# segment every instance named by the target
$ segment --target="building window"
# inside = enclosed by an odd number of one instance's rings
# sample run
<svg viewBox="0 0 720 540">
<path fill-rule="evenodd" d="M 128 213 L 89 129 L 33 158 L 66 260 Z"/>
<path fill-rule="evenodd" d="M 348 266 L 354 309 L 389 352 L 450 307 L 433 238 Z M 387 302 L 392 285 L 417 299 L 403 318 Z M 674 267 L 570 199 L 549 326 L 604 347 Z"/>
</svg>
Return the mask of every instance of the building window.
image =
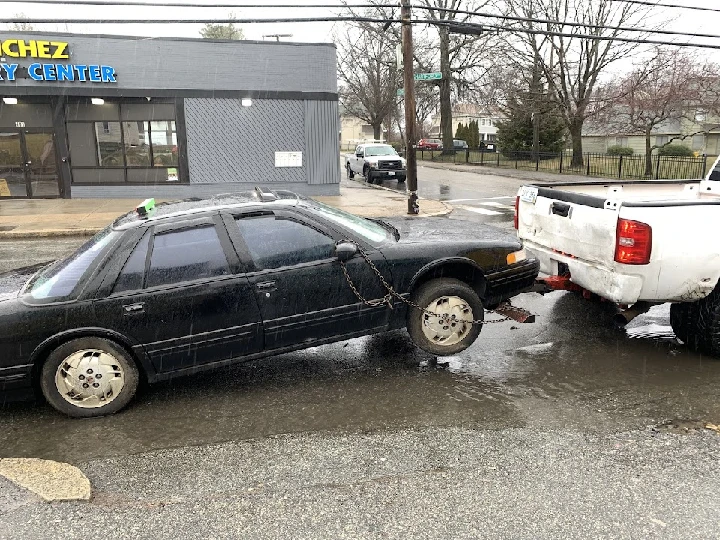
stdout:
<svg viewBox="0 0 720 540">
<path fill-rule="evenodd" d="M 170 102 L 149 104 L 135 101 L 119 102 L 100 108 L 81 102 L 69 104 L 66 111 L 68 140 L 70 148 L 73 182 L 77 184 L 117 184 L 132 183 L 153 184 L 179 181 L 178 168 L 179 164 L 177 128 L 175 118 L 175 104 Z"/>
<path fill-rule="evenodd" d="M 626 137 L 616 137 L 615 140 L 616 140 L 615 144 L 618 146 L 627 147 L 628 145 L 628 138 Z"/>
<path fill-rule="evenodd" d="M 494 134 L 486 134 L 486 139 L 484 139 L 488 142 L 495 142 L 496 140 L 496 135 Z"/>
<path fill-rule="evenodd" d="M 707 117 L 707 111 L 700 109 L 695 112 L 695 121 L 698 122 L 705 122 Z"/>
<path fill-rule="evenodd" d="M 655 145 L 658 147 L 664 146 L 668 143 L 669 137 L 665 135 L 663 136 L 656 136 L 656 140 Z"/>
</svg>

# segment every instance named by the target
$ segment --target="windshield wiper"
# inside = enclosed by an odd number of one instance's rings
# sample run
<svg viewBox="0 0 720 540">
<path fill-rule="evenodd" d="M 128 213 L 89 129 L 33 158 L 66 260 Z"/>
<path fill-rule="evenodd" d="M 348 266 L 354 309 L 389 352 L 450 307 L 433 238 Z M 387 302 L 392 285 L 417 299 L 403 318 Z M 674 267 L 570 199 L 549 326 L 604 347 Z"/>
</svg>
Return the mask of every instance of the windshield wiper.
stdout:
<svg viewBox="0 0 720 540">
<path fill-rule="evenodd" d="M 376 218 L 367 218 L 371 221 L 377 223 L 387 230 L 391 232 L 396 240 L 397 242 L 400 238 L 400 234 L 398 229 L 394 226 L 380 219 Z"/>
</svg>

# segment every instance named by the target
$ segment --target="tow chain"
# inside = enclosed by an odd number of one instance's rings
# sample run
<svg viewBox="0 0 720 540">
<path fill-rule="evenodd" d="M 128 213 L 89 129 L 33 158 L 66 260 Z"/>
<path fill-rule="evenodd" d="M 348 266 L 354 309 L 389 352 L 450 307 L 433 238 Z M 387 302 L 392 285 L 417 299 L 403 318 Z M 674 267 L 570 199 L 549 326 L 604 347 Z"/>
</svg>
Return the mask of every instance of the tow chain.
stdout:
<svg viewBox="0 0 720 540">
<path fill-rule="evenodd" d="M 387 291 L 383 299 L 369 300 L 363 297 L 357 288 L 349 275 L 344 261 L 340 261 L 343 273 L 351 289 L 357 298 L 364 304 L 371 307 L 377 307 L 386 303 L 390 309 L 394 309 L 392 299 L 395 298 L 427 315 L 439 318 L 445 316 L 430 311 L 407 299 L 393 289 L 367 254 L 359 245 L 355 244 L 359 253 L 377 276 L 380 282 Z M 501 319 L 493 320 L 481 320 L 463 321 L 471 324 L 478 325 L 499 323 L 514 320 L 508 316 Z M 484 310 L 487 312 L 495 312 L 492 310 Z"/>
</svg>

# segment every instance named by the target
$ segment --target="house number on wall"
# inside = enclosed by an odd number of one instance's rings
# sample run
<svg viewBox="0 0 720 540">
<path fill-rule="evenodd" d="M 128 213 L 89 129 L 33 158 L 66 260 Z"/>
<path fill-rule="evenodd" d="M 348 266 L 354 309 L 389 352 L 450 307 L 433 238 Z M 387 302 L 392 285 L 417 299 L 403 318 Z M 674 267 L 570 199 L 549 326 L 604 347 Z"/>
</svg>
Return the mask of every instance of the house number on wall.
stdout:
<svg viewBox="0 0 720 540">
<path fill-rule="evenodd" d="M 25 122 L 15 122 L 15 127 L 18 128 L 24 128 L 25 126 Z"/>
</svg>

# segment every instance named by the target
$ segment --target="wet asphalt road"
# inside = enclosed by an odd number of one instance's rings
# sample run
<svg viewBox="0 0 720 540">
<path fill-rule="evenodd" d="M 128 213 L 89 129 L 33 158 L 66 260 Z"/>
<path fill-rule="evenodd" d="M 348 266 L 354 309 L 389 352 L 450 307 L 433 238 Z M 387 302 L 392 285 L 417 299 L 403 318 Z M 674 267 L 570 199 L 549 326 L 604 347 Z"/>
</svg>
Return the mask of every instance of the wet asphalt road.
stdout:
<svg viewBox="0 0 720 540">
<path fill-rule="evenodd" d="M 240 440 L 285 433 L 388 429 L 430 426 L 463 426 L 492 429 L 513 427 L 574 428 L 591 431 L 612 432 L 682 420 L 694 425 L 720 422 L 720 401 L 716 398 L 720 380 L 720 362 L 690 352 L 677 341 L 669 327 L 669 306 L 659 306 L 632 322 L 625 332 L 611 326 L 612 305 L 589 302 L 573 294 L 558 292 L 543 296 L 533 293 L 520 295 L 514 303 L 537 314 L 537 323 L 522 326 L 514 323 L 486 324 L 477 342 L 462 354 L 444 359 L 435 367 L 433 357 L 415 348 L 404 330 L 307 350 L 167 382 L 143 390 L 128 411 L 113 417 L 80 422 L 64 418 L 42 403 L 10 404 L 0 411 L 0 457 L 29 456 L 74 461 L 189 445 Z M 449 179 L 446 171 L 421 168 L 421 184 L 432 194 L 443 190 L 445 200 L 469 199 L 449 219 L 466 219 L 511 229 L 512 209 L 498 200 L 498 190 L 513 194 L 522 180 L 457 173 Z M 0 242 L 0 270 L 53 258 L 83 242 L 84 238 Z M 472 207 L 497 212 L 489 215 L 472 211 Z"/>
<path fill-rule="evenodd" d="M 574 294 L 557 292 L 548 295 L 522 294 L 514 302 L 538 315 L 534 325 L 486 324 L 475 344 L 459 355 L 437 359 L 417 349 L 403 330 L 315 348 L 145 387 L 126 411 L 108 418 L 71 421 L 40 402 L 10 404 L 0 408 L 0 457 L 36 457 L 71 462 L 87 474 L 95 493 L 91 502 L 44 504 L 0 478 L 0 538 L 86 538 L 110 529 L 117 538 L 194 538 L 549 538 L 717 538 L 720 436 L 704 426 L 720 423 L 720 362 L 689 352 L 671 333 L 668 306 L 657 306 L 620 331 L 611 326 L 612 305 L 589 302 Z M 465 219 L 512 229 L 512 195 L 523 180 L 465 174 L 451 180 L 441 171 L 420 169 L 426 195 L 452 200 L 456 210 L 448 219 Z M 0 269 L 43 261 L 73 249 L 86 239 L 0 243 Z"/>
</svg>

